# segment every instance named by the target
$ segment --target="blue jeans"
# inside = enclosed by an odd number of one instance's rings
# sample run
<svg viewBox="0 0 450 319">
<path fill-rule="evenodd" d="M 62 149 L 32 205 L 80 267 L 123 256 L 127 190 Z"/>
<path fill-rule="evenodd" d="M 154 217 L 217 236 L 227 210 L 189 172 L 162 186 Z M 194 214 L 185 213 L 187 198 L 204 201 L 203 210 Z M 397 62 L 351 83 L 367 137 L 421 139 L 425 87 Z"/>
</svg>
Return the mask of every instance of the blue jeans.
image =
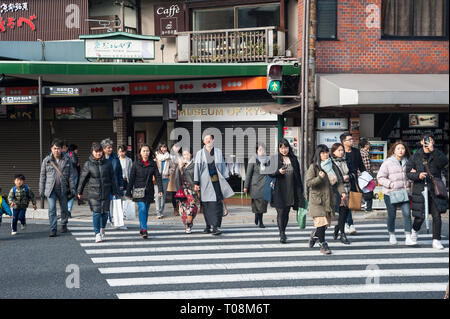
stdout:
<svg viewBox="0 0 450 319">
<path fill-rule="evenodd" d="M 354 222 L 352 218 L 352 213 L 349 209 L 346 221 L 346 223 L 350 226 L 354 224 Z"/>
<path fill-rule="evenodd" d="M 106 226 L 108 218 L 108 213 L 98 213 L 94 212 L 93 215 L 93 222 L 94 232 L 97 236 L 98 233 L 100 233 L 100 229 L 103 228 L 103 230 Z"/>
<path fill-rule="evenodd" d="M 404 226 L 405 232 L 410 233 L 411 231 L 411 226 L 412 222 L 411 217 L 410 205 L 409 201 L 404 203 L 391 204 L 389 195 L 384 195 L 384 199 L 387 209 L 388 214 L 387 221 L 387 226 L 388 230 L 391 234 L 395 232 L 395 227 L 396 211 L 398 207 L 400 207 L 403 215 L 404 221 Z"/>
<path fill-rule="evenodd" d="M 15 209 L 14 207 L 13 212 L 13 217 L 11 227 L 12 227 L 12 231 L 15 232 L 17 231 L 17 227 L 18 221 L 20 221 L 22 225 L 26 225 L 26 217 L 25 219 L 26 213 L 26 208 L 22 209 Z"/>
<path fill-rule="evenodd" d="M 150 207 L 150 203 L 148 202 L 137 202 L 138 206 L 139 213 L 140 231 L 147 230 L 148 210 L 149 212 Z"/>
<path fill-rule="evenodd" d="M 48 207 L 49 205 L 48 211 L 50 226 L 50 230 L 57 230 L 57 218 L 56 201 L 58 200 L 60 204 L 61 214 L 61 224 L 67 226 L 69 213 L 68 212 L 68 205 L 67 194 L 63 193 L 55 188 L 52 192 L 48 198 Z"/>
<path fill-rule="evenodd" d="M 68 210 L 71 214 L 73 206 L 75 199 L 75 197 L 73 198 L 72 199 L 68 201 Z M 77 175 L 74 179 L 75 186 L 76 184 L 77 186 L 78 179 Z"/>
</svg>

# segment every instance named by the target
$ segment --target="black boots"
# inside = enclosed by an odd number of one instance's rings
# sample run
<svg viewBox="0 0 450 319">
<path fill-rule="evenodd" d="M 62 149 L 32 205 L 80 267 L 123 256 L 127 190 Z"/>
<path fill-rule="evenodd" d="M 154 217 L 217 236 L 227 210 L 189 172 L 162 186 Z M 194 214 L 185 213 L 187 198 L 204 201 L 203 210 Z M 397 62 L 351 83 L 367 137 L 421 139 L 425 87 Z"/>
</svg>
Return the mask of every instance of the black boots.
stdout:
<svg viewBox="0 0 450 319">
<path fill-rule="evenodd" d="M 343 232 L 339 231 L 339 228 L 337 224 L 334 229 L 334 240 L 338 240 L 338 238 L 344 244 L 349 245 L 350 243 L 347 237 L 346 236 L 345 232 Z"/>
<path fill-rule="evenodd" d="M 260 228 L 265 228 L 265 225 L 263 223 L 263 214 L 261 213 L 256 213 L 255 216 L 255 224 L 260 226 L 258 227 Z"/>
<path fill-rule="evenodd" d="M 315 236 L 315 230 L 313 230 L 310 235 L 309 246 L 309 248 L 313 248 L 318 238 L 318 237 Z"/>
<path fill-rule="evenodd" d="M 334 240 L 337 240 L 339 232 L 339 225 L 336 225 L 334 229 Z"/>
<path fill-rule="evenodd" d="M 286 233 L 280 233 L 280 242 L 284 244 L 287 243 L 287 238 L 285 234 Z"/>
</svg>

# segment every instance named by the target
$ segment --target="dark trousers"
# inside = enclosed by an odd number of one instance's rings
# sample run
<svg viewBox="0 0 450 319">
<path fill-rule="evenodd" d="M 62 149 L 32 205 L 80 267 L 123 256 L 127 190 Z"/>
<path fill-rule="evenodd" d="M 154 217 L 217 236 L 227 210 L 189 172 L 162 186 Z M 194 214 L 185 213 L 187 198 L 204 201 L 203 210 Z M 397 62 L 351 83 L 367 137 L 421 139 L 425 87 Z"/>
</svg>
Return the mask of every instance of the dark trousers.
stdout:
<svg viewBox="0 0 450 319">
<path fill-rule="evenodd" d="M 223 215 L 223 204 L 222 200 L 220 200 L 216 202 L 202 202 L 203 212 L 204 217 L 205 219 L 206 227 L 210 229 L 211 226 L 216 228 L 221 226 L 222 219 Z"/>
<path fill-rule="evenodd" d="M 433 200 L 429 197 L 429 212 L 431 213 L 432 217 L 432 225 L 433 239 L 441 240 L 441 228 L 442 226 L 441 215 Z M 419 217 L 415 217 L 412 228 L 417 232 L 419 231 L 425 219 Z"/>
<path fill-rule="evenodd" d="M 20 221 L 22 225 L 26 225 L 26 220 L 25 215 L 26 217 L 26 208 L 22 208 L 24 209 L 13 209 L 13 214 L 12 227 L 12 231 L 15 232 L 17 231 L 17 227 L 18 221 Z"/>
<path fill-rule="evenodd" d="M 348 218 L 349 210 L 348 208 L 344 206 L 340 206 L 339 208 L 338 227 L 339 231 L 343 234 L 344 233 L 345 225 L 347 218 Z"/>
<path fill-rule="evenodd" d="M 289 215 L 291 207 L 286 207 L 284 208 L 276 208 L 277 214 L 277 222 L 280 234 L 284 234 L 289 220 Z"/>
</svg>

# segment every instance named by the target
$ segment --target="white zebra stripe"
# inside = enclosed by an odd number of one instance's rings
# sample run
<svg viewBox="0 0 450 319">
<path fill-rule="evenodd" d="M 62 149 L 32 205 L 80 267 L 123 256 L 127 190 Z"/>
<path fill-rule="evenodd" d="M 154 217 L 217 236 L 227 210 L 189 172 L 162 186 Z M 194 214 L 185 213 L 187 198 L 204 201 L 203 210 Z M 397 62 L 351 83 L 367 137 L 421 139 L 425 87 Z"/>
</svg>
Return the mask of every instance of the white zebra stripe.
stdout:
<svg viewBox="0 0 450 319">
<path fill-rule="evenodd" d="M 338 295 L 347 294 L 362 294 L 408 292 L 415 292 L 419 293 L 430 292 L 444 292 L 446 288 L 446 283 L 405 283 L 403 284 L 390 284 L 368 285 L 336 285 L 289 287 L 270 287 L 248 288 L 222 289 L 189 290 L 175 291 L 160 291 L 132 293 L 121 293 L 117 294 L 119 299 L 174 299 L 183 300 L 187 299 L 224 298 L 264 297 L 283 296 L 299 296 L 306 295 L 310 296 L 319 295 L 329 295 L 334 294 Z"/>
<path fill-rule="evenodd" d="M 97 243 L 93 242 L 87 243 L 79 243 L 83 247 L 131 246 L 152 246 L 170 244 L 180 244 L 180 239 L 159 241 L 160 237 L 156 237 L 156 240 L 142 240 L 139 236 L 127 237 L 111 237 L 107 236 L 105 242 Z M 197 237 L 186 236 L 182 239 L 186 239 L 186 243 L 192 244 L 213 243 L 222 243 L 243 242 L 248 243 L 264 241 L 278 241 L 280 236 L 266 236 L 247 238 L 230 238 L 226 237 L 218 238 L 209 238 L 197 239 Z M 359 236 L 348 237 L 351 242 L 361 242 L 362 239 L 384 239 L 389 240 L 389 235 L 361 235 Z M 288 241 L 299 240 L 309 240 L 310 236 L 299 236 L 293 235 L 288 237 Z M 94 241 L 94 238 L 83 238 L 79 237 L 75 240 L 81 241 L 86 239 L 90 241 Z M 432 239 L 432 234 L 420 236 L 420 240 L 425 238 Z M 404 239 L 406 235 L 398 235 L 396 239 Z M 126 239 L 134 239 L 134 241 L 110 241 L 113 240 L 124 240 Z M 334 241 L 329 242 L 334 244 Z M 400 246 L 403 243 L 399 242 Z M 421 240 L 419 244 L 422 244 Z"/>
<path fill-rule="evenodd" d="M 275 244 L 259 244 L 237 245 L 221 245 L 219 244 L 206 246 L 191 246 L 187 249 L 181 245 L 176 247 L 156 247 L 134 248 L 124 248 L 86 249 L 85 252 L 90 255 L 97 254 L 114 254 L 137 253 L 173 252 L 200 251 L 213 251 L 238 250 L 271 249 L 306 248 L 308 244 L 306 243 L 297 243 L 283 244 L 279 243 Z M 354 242 L 350 245 L 346 245 L 340 242 L 335 242 L 329 245 L 336 247 L 347 247 L 351 249 L 353 247 L 376 247 L 390 245 L 387 241 L 380 242 Z M 429 240 L 421 241 L 421 245 L 431 245 L 433 241 Z M 442 244 L 448 244 L 448 241 L 441 241 Z"/>
<path fill-rule="evenodd" d="M 200 275 L 194 276 L 190 275 L 188 280 L 189 284 L 204 283 L 247 282 L 261 281 L 284 280 L 321 279 L 365 278 L 374 276 L 374 270 L 346 270 L 342 271 L 318 271 L 270 273 L 227 274 L 215 275 Z M 107 279 L 108 284 L 113 287 L 124 286 L 159 285 L 178 284 L 186 284 L 186 278 L 183 274 L 179 276 L 168 276 Z M 377 274 L 382 278 L 391 277 L 408 277 L 445 276 L 449 276 L 449 268 L 443 268 L 403 269 L 383 269 L 377 270 Z"/>
<path fill-rule="evenodd" d="M 254 262 L 234 263 L 212 264 L 194 264 L 172 265 L 145 266 L 123 267 L 111 267 L 99 268 L 100 273 L 105 274 L 148 273 L 178 271 L 221 270 L 244 269 L 290 268 L 293 267 L 298 268 L 303 267 L 338 266 L 361 265 L 381 265 L 434 264 L 449 264 L 448 257 L 433 257 L 425 258 L 406 258 L 396 259 L 390 258 L 368 259 L 331 260 L 307 260 L 276 262 Z"/>
<path fill-rule="evenodd" d="M 94 264 L 103 263 L 139 262 L 158 261 L 193 260 L 228 259 L 251 258 L 265 258 L 288 257 L 297 257 L 316 256 L 320 255 L 318 248 L 306 251 L 274 251 L 269 253 L 267 252 L 251 252 L 241 253 L 237 252 L 225 253 L 188 254 L 174 255 L 131 256 L 111 257 L 101 257 L 91 258 Z M 412 254 L 429 254 L 444 253 L 448 254 L 448 248 L 439 251 L 431 248 L 397 248 L 393 249 L 369 249 L 354 250 L 350 249 L 346 250 L 336 250 L 332 253 L 336 256 L 367 255 L 389 254 L 391 255 Z"/>
</svg>

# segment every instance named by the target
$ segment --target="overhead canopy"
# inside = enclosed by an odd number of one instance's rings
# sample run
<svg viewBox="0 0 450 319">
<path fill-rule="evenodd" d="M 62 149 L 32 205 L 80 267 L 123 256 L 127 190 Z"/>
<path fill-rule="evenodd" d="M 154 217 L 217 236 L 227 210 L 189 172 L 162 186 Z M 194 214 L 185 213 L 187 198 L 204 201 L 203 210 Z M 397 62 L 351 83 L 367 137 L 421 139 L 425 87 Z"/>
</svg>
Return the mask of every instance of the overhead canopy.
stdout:
<svg viewBox="0 0 450 319">
<path fill-rule="evenodd" d="M 301 107 L 300 106 L 300 102 L 292 102 L 294 103 L 286 104 L 276 104 L 278 103 L 266 105 L 261 107 L 261 109 L 268 113 L 274 114 L 281 115 L 290 110 Z"/>
<path fill-rule="evenodd" d="M 373 105 L 414 104 L 429 105 L 449 105 L 449 74 L 319 74 L 316 81 L 318 93 L 318 103 L 320 107 L 339 106 Z"/>
<path fill-rule="evenodd" d="M 70 62 L 34 62 L 12 61 L 0 61 L 0 74 L 4 74 L 8 77 L 36 80 L 41 74 L 44 81 L 48 82 L 69 84 L 82 83 L 104 83 L 113 82 L 146 81 L 187 79 L 217 78 L 257 76 L 266 76 L 267 68 L 267 63 L 235 63 L 231 64 L 211 63 L 195 64 L 173 63 L 124 63 Z M 283 75 L 293 75 L 300 74 L 300 68 L 296 68 L 290 64 L 283 65 Z"/>
</svg>

